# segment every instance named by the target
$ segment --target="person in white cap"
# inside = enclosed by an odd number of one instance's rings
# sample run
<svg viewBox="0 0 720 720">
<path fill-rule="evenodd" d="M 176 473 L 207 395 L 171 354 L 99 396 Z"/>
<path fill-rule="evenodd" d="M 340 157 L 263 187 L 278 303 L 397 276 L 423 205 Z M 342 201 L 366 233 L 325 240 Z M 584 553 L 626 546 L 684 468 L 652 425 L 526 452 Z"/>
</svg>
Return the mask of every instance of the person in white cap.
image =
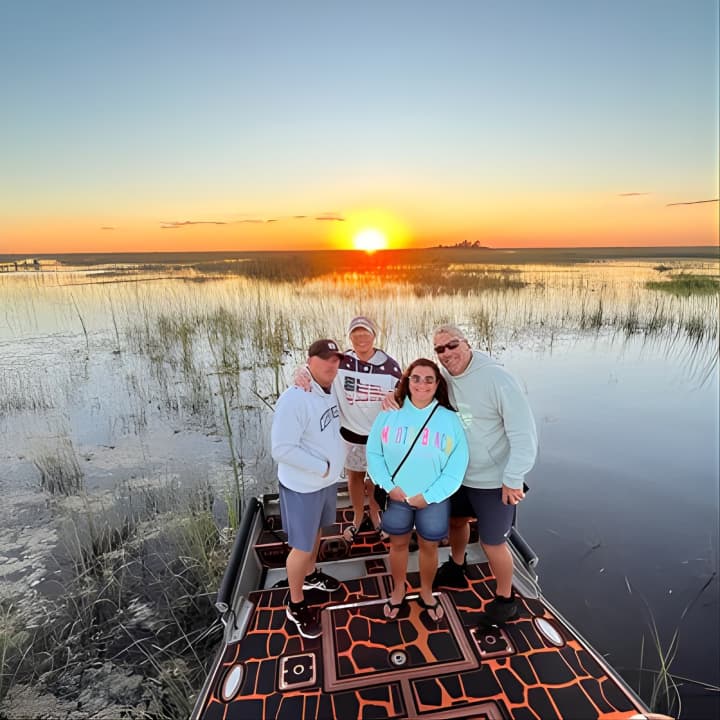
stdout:
<svg viewBox="0 0 720 720">
<path fill-rule="evenodd" d="M 334 384 L 340 411 L 341 428 L 340 432 L 346 443 L 347 453 L 345 465 L 349 493 L 354 513 L 352 522 L 344 532 L 345 539 L 351 543 L 363 525 L 365 497 L 367 492 L 370 528 L 380 532 L 380 511 L 373 497 L 374 485 L 367 476 L 366 445 L 372 424 L 380 411 L 382 402 L 387 392 L 394 390 L 403 374 L 396 360 L 374 345 L 377 333 L 375 324 L 365 316 L 358 316 L 349 321 L 348 334 L 352 347 L 344 353 Z"/>
<path fill-rule="evenodd" d="M 333 385 L 338 401 L 341 425 L 340 432 L 345 442 L 347 452 L 345 467 L 349 494 L 353 509 L 352 523 L 343 531 L 344 538 L 351 543 L 362 528 L 381 532 L 380 510 L 373 497 L 374 485 L 367 475 L 366 448 L 367 438 L 373 423 L 380 411 L 382 402 L 387 393 L 393 391 L 403 374 L 396 360 L 374 345 L 377 333 L 375 323 L 366 316 L 356 316 L 349 322 L 348 331 L 352 349 L 346 350 Z M 303 367 L 296 372 L 294 380 L 296 385 L 306 390 L 311 387 L 308 376 Z M 366 493 L 368 498 L 369 518 L 365 520 L 364 508 Z"/>
</svg>

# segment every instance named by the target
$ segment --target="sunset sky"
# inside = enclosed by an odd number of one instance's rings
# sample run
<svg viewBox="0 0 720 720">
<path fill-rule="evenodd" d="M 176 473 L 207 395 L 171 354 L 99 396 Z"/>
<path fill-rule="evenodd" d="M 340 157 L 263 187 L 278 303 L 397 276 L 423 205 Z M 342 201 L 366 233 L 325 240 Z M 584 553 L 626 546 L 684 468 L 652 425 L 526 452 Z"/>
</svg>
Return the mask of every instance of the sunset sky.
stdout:
<svg viewBox="0 0 720 720">
<path fill-rule="evenodd" d="M 360 232 L 370 230 L 394 247 L 449 244 L 467 239 L 491 246 L 709 245 L 718 242 L 718 0 L 446 0 L 287 1 L 193 0 L 4 0 L 0 5 L 0 253 L 222 250 L 351 247 Z"/>
</svg>

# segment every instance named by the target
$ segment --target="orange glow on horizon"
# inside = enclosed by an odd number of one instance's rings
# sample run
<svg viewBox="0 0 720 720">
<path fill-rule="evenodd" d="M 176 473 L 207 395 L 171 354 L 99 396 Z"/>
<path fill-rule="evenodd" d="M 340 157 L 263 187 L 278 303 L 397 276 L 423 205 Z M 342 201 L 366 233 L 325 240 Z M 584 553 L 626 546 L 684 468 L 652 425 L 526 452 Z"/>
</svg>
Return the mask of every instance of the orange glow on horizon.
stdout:
<svg viewBox="0 0 720 720">
<path fill-rule="evenodd" d="M 327 217 L 295 216 L 225 220 L 202 212 L 172 223 L 152 217 L 5 217 L 0 223 L 0 254 L 24 255 L 41 254 L 92 253 L 293 251 L 341 249 L 395 249 L 453 245 L 466 241 L 494 248 L 678 246 L 713 246 L 718 244 L 719 223 L 717 202 L 676 207 L 667 205 L 666 199 L 649 197 L 627 198 L 604 195 L 539 197 L 535 195 L 522 198 L 486 198 L 485 205 L 470 209 L 457 205 L 432 206 L 428 198 L 420 198 L 415 208 L 407 208 L 404 214 L 374 209 L 357 209 Z"/>
</svg>

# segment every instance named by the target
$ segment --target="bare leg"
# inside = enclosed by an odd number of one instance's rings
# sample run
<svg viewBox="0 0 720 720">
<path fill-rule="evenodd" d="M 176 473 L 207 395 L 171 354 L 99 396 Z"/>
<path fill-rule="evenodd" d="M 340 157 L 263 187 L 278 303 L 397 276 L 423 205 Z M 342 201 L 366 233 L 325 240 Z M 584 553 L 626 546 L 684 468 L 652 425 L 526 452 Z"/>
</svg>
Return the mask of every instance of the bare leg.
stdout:
<svg viewBox="0 0 720 720">
<path fill-rule="evenodd" d="M 353 511 L 353 517 L 352 524 L 357 528 L 359 528 L 364 516 L 365 495 L 365 472 L 346 469 L 348 490 Z M 345 539 L 349 541 L 353 538 L 346 535 Z"/>
<path fill-rule="evenodd" d="M 425 604 L 431 606 L 434 604 L 435 600 L 432 593 L 432 585 L 438 566 L 438 542 L 434 542 L 426 540 L 419 535 L 417 536 L 419 547 L 419 569 L 421 589 L 420 590 L 420 596 Z M 433 620 L 439 620 L 443 614 L 443 609 L 439 606 L 430 612 Z"/>
<path fill-rule="evenodd" d="M 317 556 L 321 540 L 321 530 L 319 530 L 316 539 L 314 547 L 305 573 L 306 576 L 312 574 L 316 568 L 316 564 Z"/>
<path fill-rule="evenodd" d="M 314 569 L 321 535 L 318 530 L 316 542 L 312 552 L 309 553 L 295 548 L 291 549 L 286 561 L 286 566 L 290 591 L 290 600 L 295 603 L 304 601 L 303 583 L 306 575 L 310 574 Z"/>
<path fill-rule="evenodd" d="M 449 538 L 451 549 L 451 555 L 454 562 L 459 565 L 463 565 L 465 558 L 465 553 L 470 537 L 470 528 L 469 524 L 471 518 L 467 517 L 450 517 Z"/>
<path fill-rule="evenodd" d="M 480 543 L 487 557 L 492 571 L 496 579 L 496 594 L 506 597 L 510 597 L 512 591 L 513 561 L 511 553 L 506 542 L 499 545 L 488 545 Z"/>
<path fill-rule="evenodd" d="M 380 524 L 380 509 L 374 498 L 374 491 L 375 485 L 369 477 L 366 477 L 365 482 L 365 490 L 368 499 L 369 513 L 370 520 L 374 528 L 378 528 Z"/>
<path fill-rule="evenodd" d="M 390 599 L 393 604 L 399 604 L 405 596 L 406 590 L 406 582 L 409 548 L 410 532 L 403 535 L 390 535 L 390 542 L 389 559 L 391 572 L 393 579 L 393 588 Z M 390 616 L 395 618 L 397 611 Z"/>
</svg>

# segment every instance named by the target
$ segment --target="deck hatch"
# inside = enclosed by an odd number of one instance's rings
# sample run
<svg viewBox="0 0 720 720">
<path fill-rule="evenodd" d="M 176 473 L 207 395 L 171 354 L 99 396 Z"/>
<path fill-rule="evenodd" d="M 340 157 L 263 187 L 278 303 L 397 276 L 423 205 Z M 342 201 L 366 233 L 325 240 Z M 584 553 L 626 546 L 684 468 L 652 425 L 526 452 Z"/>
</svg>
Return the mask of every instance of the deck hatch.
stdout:
<svg viewBox="0 0 720 720">
<path fill-rule="evenodd" d="M 305 653 L 296 655 L 282 657 L 279 664 L 278 681 L 278 686 L 281 691 L 316 686 L 316 657 L 314 653 Z"/>
<path fill-rule="evenodd" d="M 444 594 L 440 592 L 439 597 L 445 612 L 444 618 L 435 623 L 416 601 L 417 595 L 408 595 L 408 602 L 396 621 L 387 621 L 383 615 L 384 599 L 328 607 L 322 612 L 324 685 L 327 691 L 387 683 L 405 677 L 419 678 L 435 675 L 439 670 L 444 673 L 461 671 L 478 667 L 479 663 L 452 604 Z M 404 662 L 393 662 L 402 657 Z"/>
<path fill-rule="evenodd" d="M 514 654 L 515 650 L 507 634 L 504 630 L 497 628 L 491 628 L 484 630 L 475 628 L 470 630 L 482 660 L 491 658 L 507 656 Z"/>
</svg>

